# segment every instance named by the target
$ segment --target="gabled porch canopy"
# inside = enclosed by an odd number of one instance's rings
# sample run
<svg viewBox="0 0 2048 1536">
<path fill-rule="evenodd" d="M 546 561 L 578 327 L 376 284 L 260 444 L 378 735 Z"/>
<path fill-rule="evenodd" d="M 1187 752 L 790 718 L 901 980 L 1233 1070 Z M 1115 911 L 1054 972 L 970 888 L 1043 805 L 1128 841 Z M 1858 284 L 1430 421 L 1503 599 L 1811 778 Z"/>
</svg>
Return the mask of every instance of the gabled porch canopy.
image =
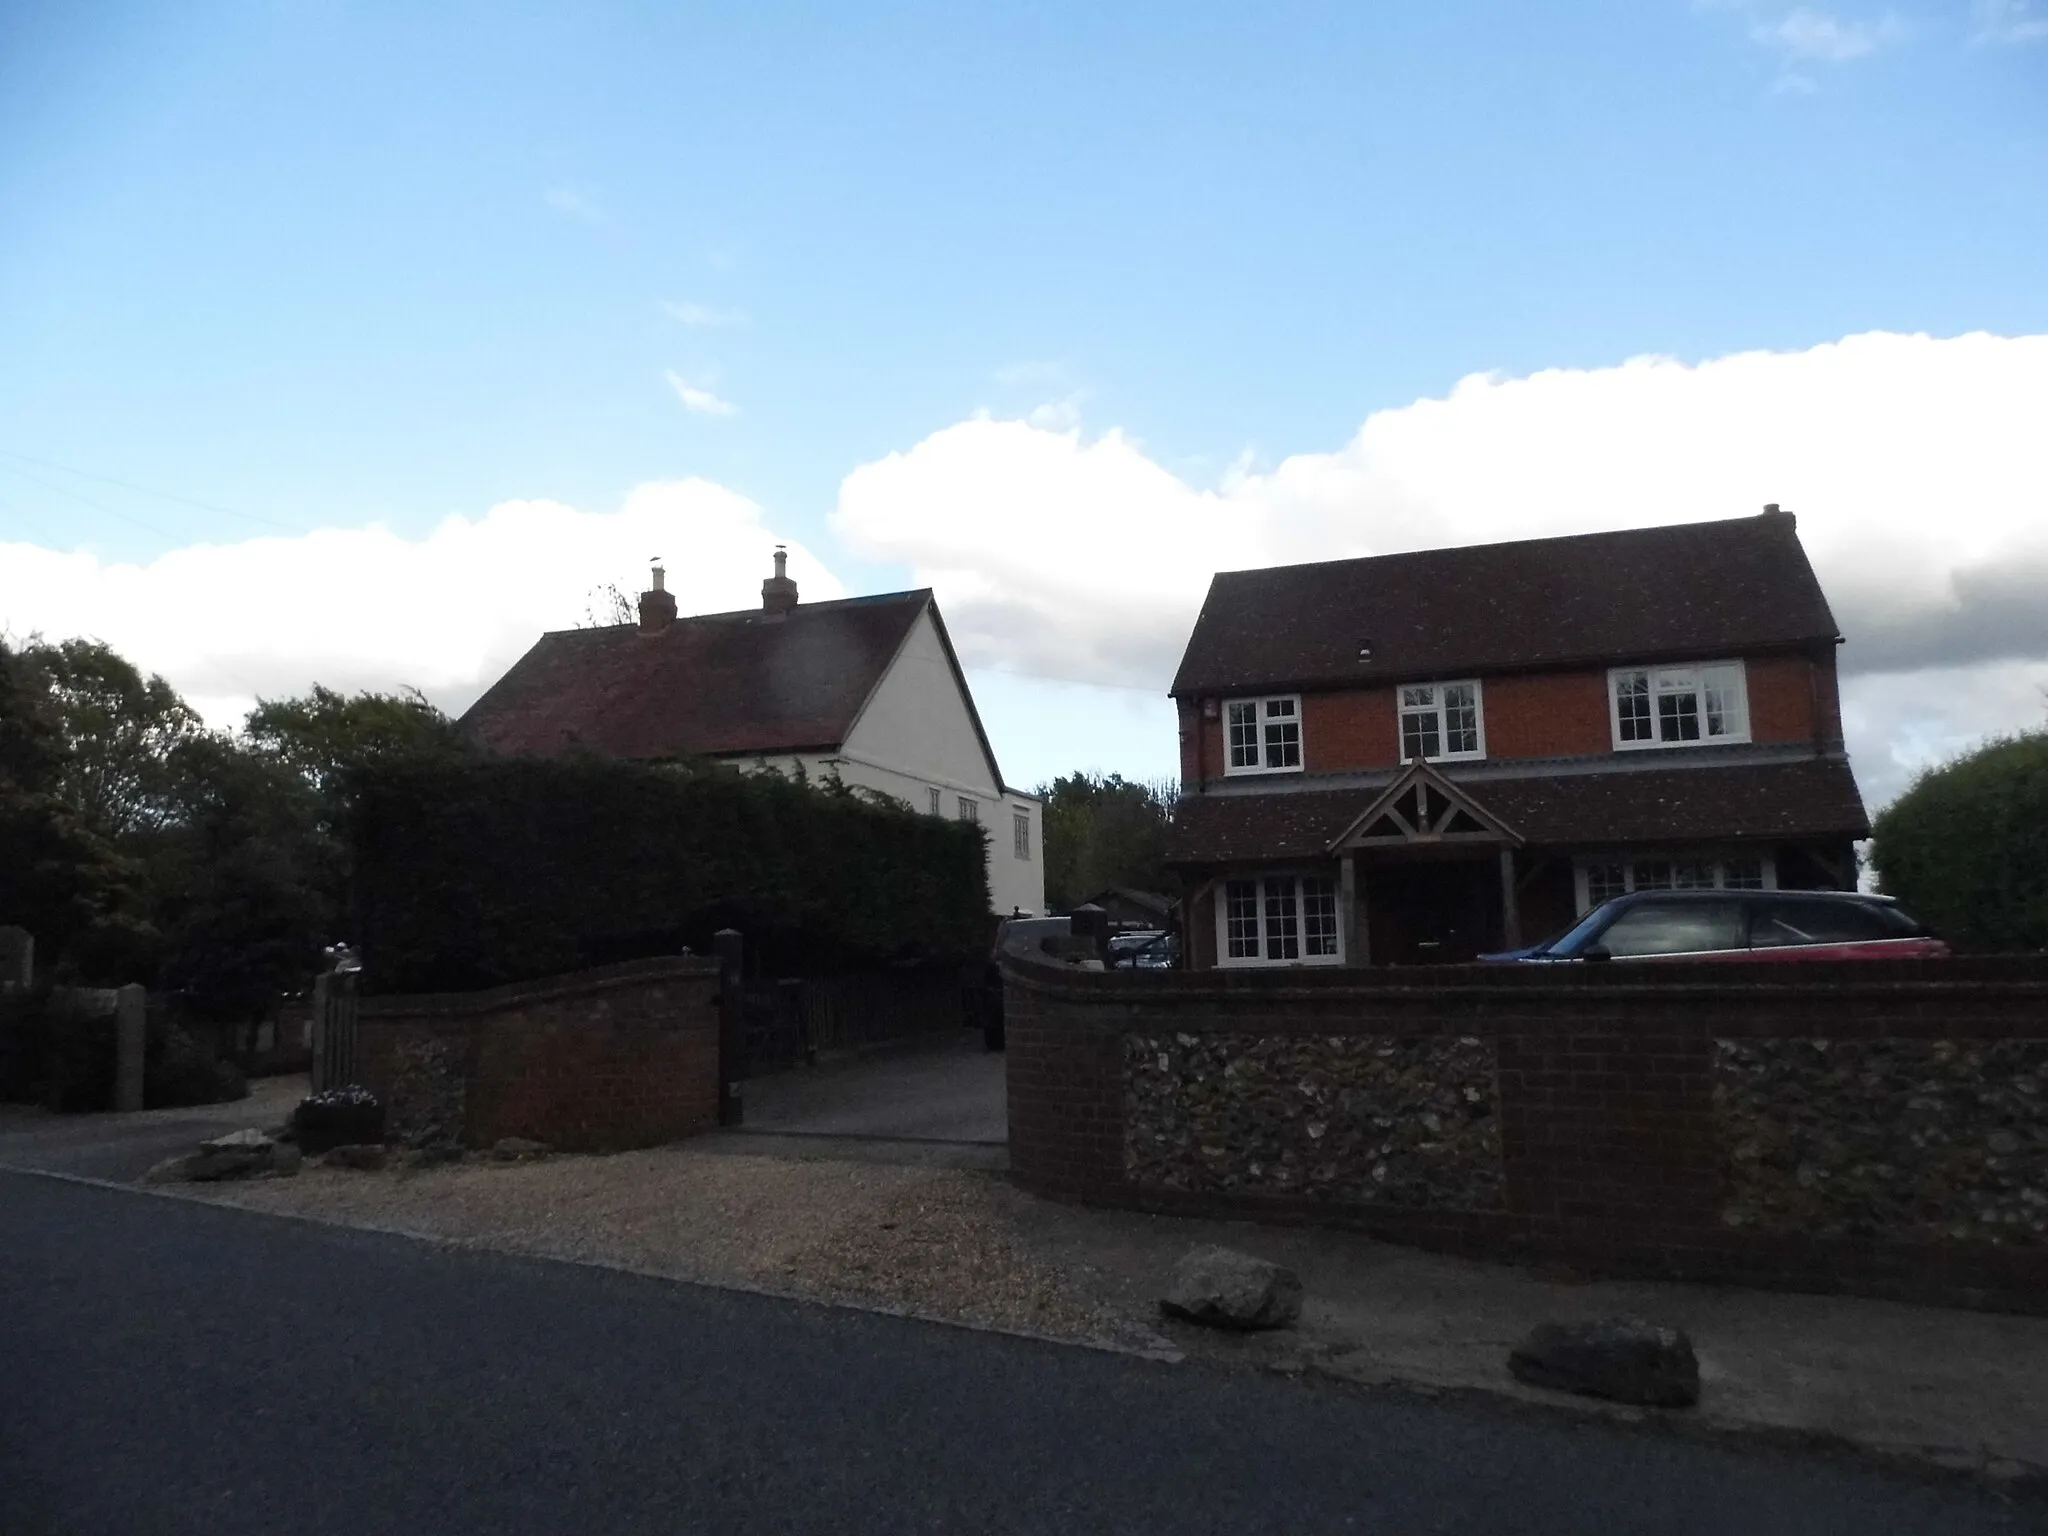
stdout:
<svg viewBox="0 0 2048 1536">
<path fill-rule="evenodd" d="M 1419 757 L 1330 842 L 1328 852 L 1339 855 L 1364 849 L 1467 844 L 1514 849 L 1524 845 L 1522 836 Z"/>
</svg>

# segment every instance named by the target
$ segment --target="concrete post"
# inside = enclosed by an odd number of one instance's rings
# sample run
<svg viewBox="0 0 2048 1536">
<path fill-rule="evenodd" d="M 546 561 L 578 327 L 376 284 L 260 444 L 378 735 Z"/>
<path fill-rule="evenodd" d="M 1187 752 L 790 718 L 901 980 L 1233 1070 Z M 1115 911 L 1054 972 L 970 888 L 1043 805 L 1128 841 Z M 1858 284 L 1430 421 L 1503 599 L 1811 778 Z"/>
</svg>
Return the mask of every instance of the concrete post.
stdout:
<svg viewBox="0 0 2048 1536">
<path fill-rule="evenodd" d="M 116 996 L 116 1073 L 114 1109 L 124 1112 L 140 1111 L 144 1106 L 144 1070 L 146 1046 L 146 988 L 132 983 L 118 989 Z"/>
<path fill-rule="evenodd" d="M 743 937 L 736 929 L 720 929 L 713 937 L 719 968 L 720 1033 L 718 1055 L 719 1103 L 719 1125 L 734 1127 L 744 1124 L 740 1075 L 745 1058 L 745 1025 L 742 994 L 743 972 Z"/>
<path fill-rule="evenodd" d="M 319 1093 L 333 1085 L 325 1081 L 329 1002 L 332 982 L 330 973 L 323 971 L 315 977 L 310 1025 L 310 1087 L 312 1092 Z"/>
<path fill-rule="evenodd" d="M 0 989 L 13 984 L 25 990 L 32 986 L 34 945 L 33 937 L 28 930 L 17 926 L 0 926 Z"/>
</svg>

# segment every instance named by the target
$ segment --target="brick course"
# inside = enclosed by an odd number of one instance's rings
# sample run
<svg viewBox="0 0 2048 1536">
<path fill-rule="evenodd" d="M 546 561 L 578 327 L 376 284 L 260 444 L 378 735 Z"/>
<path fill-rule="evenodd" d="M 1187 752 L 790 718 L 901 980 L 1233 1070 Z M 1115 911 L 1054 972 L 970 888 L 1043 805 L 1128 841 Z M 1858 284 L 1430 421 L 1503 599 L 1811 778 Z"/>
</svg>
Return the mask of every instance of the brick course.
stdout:
<svg viewBox="0 0 2048 1536">
<path fill-rule="evenodd" d="M 1836 1238 L 1736 1221 L 1728 1168 L 1732 1137 L 1746 1132 L 1716 1115 L 1716 1053 L 1726 1041 L 2048 1041 L 2048 961 L 2027 959 L 1800 966 L 1796 975 L 1731 974 L 1729 966 L 1584 968 L 1565 975 L 1539 968 L 1448 968 L 1438 972 L 1089 974 L 1011 962 L 1005 966 L 1011 1166 L 1022 1185 L 1052 1197 L 1176 1212 L 1335 1224 L 1415 1245 L 1481 1257 L 1554 1260 L 1604 1272 L 1859 1293 L 2048 1313 L 2048 1242 L 2022 1230 L 1997 1240 L 1928 1238 L 1924 1228 L 1895 1227 Z M 1495 1052 L 1505 1199 L 1501 1209 L 1408 1209 L 1252 1189 L 1172 1189 L 1134 1175 L 1126 1144 L 1127 1038 L 1173 1036 L 1480 1038 Z M 2048 1145 L 2048 1102 L 2017 1134 Z M 1780 1114 L 1809 1120 L 1825 1106 L 1787 1101 Z M 1903 1168 L 1894 1182 L 1907 1184 L 1927 1171 Z"/>
<path fill-rule="evenodd" d="M 487 1146 L 506 1135 L 532 1138 L 566 1150 L 618 1150 L 657 1144 L 716 1127 L 718 1107 L 718 973 L 712 959 L 678 958 L 627 963 L 471 994 L 439 994 L 365 999 L 360 1008 L 358 1058 L 362 1081 L 391 1105 L 394 1136 L 456 1134 L 469 1146 Z M 442 1092 L 431 1096 L 420 1081 L 421 1062 L 433 1062 Z M 460 1127 L 432 1123 L 456 1114 Z"/>
<path fill-rule="evenodd" d="M 1487 759 L 1600 755 L 1613 751 L 1606 667 L 1499 674 L 1480 678 Z M 1751 737 L 1755 742 L 1839 742 L 1841 732 L 1834 658 L 1831 652 L 1818 660 L 1799 653 L 1746 658 Z M 1310 773 L 1394 767 L 1401 762 L 1395 687 L 1372 686 L 1348 690 L 1309 692 L 1302 696 L 1304 767 Z M 1221 718 L 1203 719 L 1198 700 L 1178 703 L 1183 782 L 1191 785 L 1224 778 L 1224 730 Z"/>
</svg>

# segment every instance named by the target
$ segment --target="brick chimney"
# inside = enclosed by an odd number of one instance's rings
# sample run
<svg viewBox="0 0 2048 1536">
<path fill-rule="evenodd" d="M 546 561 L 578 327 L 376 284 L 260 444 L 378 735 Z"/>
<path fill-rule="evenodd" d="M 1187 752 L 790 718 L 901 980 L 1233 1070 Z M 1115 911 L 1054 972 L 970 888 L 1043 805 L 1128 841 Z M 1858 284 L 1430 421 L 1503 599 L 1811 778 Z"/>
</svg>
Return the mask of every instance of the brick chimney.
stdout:
<svg viewBox="0 0 2048 1536">
<path fill-rule="evenodd" d="M 1783 519 L 1796 527 L 1796 519 L 1794 514 L 1781 508 L 1780 504 L 1772 503 L 1764 505 L 1763 514 L 1766 517 Z"/>
<path fill-rule="evenodd" d="M 677 615 L 677 604 L 674 596 L 665 590 L 665 569 L 656 563 L 652 568 L 652 587 L 638 596 L 639 628 L 644 632 L 656 632 L 664 629 L 673 623 Z"/>
<path fill-rule="evenodd" d="M 764 581 L 762 589 L 763 608 L 766 613 L 778 616 L 785 615 L 798 604 L 798 585 L 786 575 L 786 549 L 777 545 L 774 554 L 774 575 Z"/>
</svg>

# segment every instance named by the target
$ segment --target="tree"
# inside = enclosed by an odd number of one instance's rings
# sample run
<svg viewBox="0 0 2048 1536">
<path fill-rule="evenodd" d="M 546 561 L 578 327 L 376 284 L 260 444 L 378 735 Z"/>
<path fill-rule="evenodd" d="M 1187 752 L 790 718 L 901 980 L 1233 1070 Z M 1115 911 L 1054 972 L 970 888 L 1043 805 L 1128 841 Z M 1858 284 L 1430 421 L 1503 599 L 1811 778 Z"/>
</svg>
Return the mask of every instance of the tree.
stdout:
<svg viewBox="0 0 2048 1536">
<path fill-rule="evenodd" d="M 350 697 L 316 684 L 305 698 L 260 701 L 246 718 L 244 734 L 254 750 L 295 771 L 315 794 L 330 801 L 342 792 L 351 770 L 403 760 L 460 757 L 467 750 L 453 723 L 415 688 L 388 695 L 364 691 Z"/>
<path fill-rule="evenodd" d="M 19 657 L 29 688 L 41 696 L 40 713 L 54 726 L 55 778 L 54 789 L 94 833 L 113 841 L 160 824 L 168 811 L 173 756 L 181 744 L 205 733 L 204 724 L 160 675 L 143 676 L 136 667 L 101 641 L 74 638 L 53 644 L 33 639 Z"/>
<path fill-rule="evenodd" d="M 125 980 L 153 936 L 142 916 L 136 868 L 88 824 L 60 790 L 67 761 L 58 708 L 41 669 L 0 641 L 0 922 L 29 929 L 53 972 L 98 980 Z"/>
<path fill-rule="evenodd" d="M 2048 729 L 2000 739 L 1926 773 L 1876 819 L 1872 857 L 1882 890 L 1960 949 L 1992 953 L 2048 949 Z"/>
<path fill-rule="evenodd" d="M 576 628 L 610 627 L 637 623 L 638 614 L 636 605 L 616 583 L 607 583 L 591 590 L 587 596 L 584 619 L 576 624 Z"/>
<path fill-rule="evenodd" d="M 1067 908 L 1112 885 L 1170 893 L 1174 883 L 1165 863 L 1166 833 L 1179 792 L 1171 781 L 1148 783 L 1126 780 L 1120 775 L 1098 776 L 1083 772 L 1057 778 L 1037 791 L 1046 801 L 1043 842 L 1048 903 L 1055 909 Z"/>
</svg>

